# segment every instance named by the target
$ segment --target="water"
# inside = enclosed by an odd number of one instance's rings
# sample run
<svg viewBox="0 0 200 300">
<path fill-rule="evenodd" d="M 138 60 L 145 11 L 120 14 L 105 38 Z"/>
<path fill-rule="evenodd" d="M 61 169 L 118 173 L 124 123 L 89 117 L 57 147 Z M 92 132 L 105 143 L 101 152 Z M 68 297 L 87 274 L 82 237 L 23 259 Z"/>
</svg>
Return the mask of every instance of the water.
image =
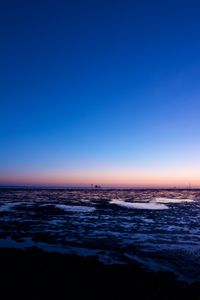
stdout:
<svg viewBox="0 0 200 300">
<path fill-rule="evenodd" d="M 190 282 L 200 280 L 200 191 L 196 190 L 86 190 L 60 190 L 38 189 L 0 189 L 0 247 L 27 248 L 34 246 L 49 251 L 54 251 L 64 253 L 73 253 L 84 256 L 95 256 L 105 263 L 128 263 L 135 260 L 144 266 L 153 270 L 167 270 L 175 272 L 179 278 Z"/>
</svg>

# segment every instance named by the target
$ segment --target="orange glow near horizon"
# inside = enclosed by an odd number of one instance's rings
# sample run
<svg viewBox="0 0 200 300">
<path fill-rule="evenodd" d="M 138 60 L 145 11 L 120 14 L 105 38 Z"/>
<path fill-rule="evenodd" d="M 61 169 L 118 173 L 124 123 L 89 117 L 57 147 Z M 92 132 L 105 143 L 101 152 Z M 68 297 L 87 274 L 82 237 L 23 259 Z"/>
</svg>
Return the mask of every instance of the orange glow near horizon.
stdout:
<svg viewBox="0 0 200 300">
<path fill-rule="evenodd" d="M 190 185 L 194 187 L 200 187 L 200 174 L 199 174 L 193 170 L 187 170 L 185 171 L 181 170 L 178 172 L 173 172 L 157 170 L 153 172 L 151 171 L 144 171 L 138 170 L 134 171 L 116 170 L 106 172 L 106 171 L 97 172 L 99 171 L 89 171 L 69 172 L 54 172 L 36 173 L 32 174 L 24 173 L 0 174 L 0 185 L 28 185 L 65 186 L 89 186 L 92 184 L 99 184 L 106 187 L 108 186 L 135 187 L 187 187 Z"/>
</svg>

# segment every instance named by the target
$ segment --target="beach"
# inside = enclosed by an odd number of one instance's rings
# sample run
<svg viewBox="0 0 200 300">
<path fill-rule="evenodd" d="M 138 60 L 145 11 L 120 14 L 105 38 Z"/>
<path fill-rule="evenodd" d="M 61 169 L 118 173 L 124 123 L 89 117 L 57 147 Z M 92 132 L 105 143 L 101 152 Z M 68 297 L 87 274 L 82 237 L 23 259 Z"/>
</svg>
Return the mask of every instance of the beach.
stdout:
<svg viewBox="0 0 200 300">
<path fill-rule="evenodd" d="M 133 263 L 129 265 L 106 265 L 99 262 L 95 257 L 85 258 L 76 256 L 53 253 L 48 253 L 34 248 L 28 250 L 0 249 L 1 278 L 0 285 L 1 299 L 35 299 L 40 300 L 49 299 L 153 299 L 175 299 L 186 299 L 199 300 L 200 292 L 200 283 L 187 284 L 176 280 L 174 274 L 167 272 L 151 272 L 146 270 L 139 265 Z"/>
</svg>

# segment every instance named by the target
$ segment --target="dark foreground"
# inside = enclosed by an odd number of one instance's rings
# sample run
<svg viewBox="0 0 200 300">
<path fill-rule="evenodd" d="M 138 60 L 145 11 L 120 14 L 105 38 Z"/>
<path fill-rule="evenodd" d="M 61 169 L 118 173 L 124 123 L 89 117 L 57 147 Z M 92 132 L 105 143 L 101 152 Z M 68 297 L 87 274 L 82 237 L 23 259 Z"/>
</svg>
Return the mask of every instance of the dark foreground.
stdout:
<svg viewBox="0 0 200 300">
<path fill-rule="evenodd" d="M 83 258 L 75 256 L 63 255 L 55 253 L 47 253 L 36 249 L 26 250 L 0 249 L 0 272 L 1 276 L 0 281 L 0 299 L 40 300 L 51 299 L 119 299 L 182 299 L 200 299 L 200 283 L 195 283 L 187 286 L 185 283 L 176 281 L 173 273 L 162 272 L 154 273 L 145 270 L 138 265 L 132 264 L 128 266 L 124 265 L 117 265 L 107 266 L 100 263 L 94 258 Z"/>
</svg>

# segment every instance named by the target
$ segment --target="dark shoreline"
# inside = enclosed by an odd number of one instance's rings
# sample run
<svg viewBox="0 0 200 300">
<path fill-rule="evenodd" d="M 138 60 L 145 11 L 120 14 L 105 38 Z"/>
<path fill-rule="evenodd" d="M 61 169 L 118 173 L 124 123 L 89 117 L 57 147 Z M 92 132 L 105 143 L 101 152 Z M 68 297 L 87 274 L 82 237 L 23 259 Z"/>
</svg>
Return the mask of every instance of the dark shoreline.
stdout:
<svg viewBox="0 0 200 300">
<path fill-rule="evenodd" d="M 200 300 L 200 283 L 187 284 L 183 282 L 177 281 L 174 274 L 169 272 L 151 272 L 146 270 L 137 264 L 123 265 L 104 265 L 97 261 L 96 257 L 86 258 L 70 255 L 66 255 L 55 253 L 48 253 L 36 248 L 26 250 L 10 249 L 0 249 L 0 268 L 1 272 L 0 285 L 0 299 L 40 300 L 51 299 L 127 299 L 183 299 Z"/>
</svg>

